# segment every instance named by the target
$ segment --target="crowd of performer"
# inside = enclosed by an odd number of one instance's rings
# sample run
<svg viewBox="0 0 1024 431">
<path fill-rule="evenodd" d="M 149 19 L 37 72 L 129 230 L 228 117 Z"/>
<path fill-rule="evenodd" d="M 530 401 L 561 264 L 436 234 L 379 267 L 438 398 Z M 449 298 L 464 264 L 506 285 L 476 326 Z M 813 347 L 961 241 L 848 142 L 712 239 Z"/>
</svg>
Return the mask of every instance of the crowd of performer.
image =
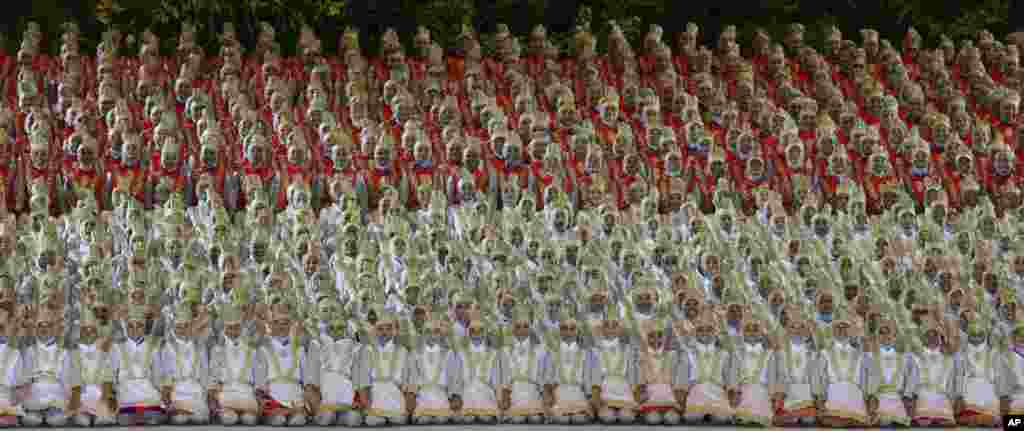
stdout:
<svg viewBox="0 0 1024 431">
<path fill-rule="evenodd" d="M 945 37 L 930 49 L 912 28 L 897 47 L 868 28 L 852 38 L 831 27 L 821 48 L 804 44 L 804 26 L 793 23 L 780 44 L 762 30 L 742 49 L 731 25 L 708 48 L 696 23 L 666 32 L 654 24 L 640 41 L 630 41 L 616 23 L 580 23 L 567 50 L 553 44 L 541 25 L 521 39 L 498 24 L 492 54 L 482 55 L 482 36 L 465 26 L 455 47 L 440 47 L 421 26 L 408 53 L 393 30 L 381 35 L 380 55 L 365 57 L 355 30 L 345 30 L 336 53 L 325 53 L 315 28 L 302 28 L 294 56 L 283 56 L 273 26 L 263 24 L 255 46 L 243 47 L 231 23 L 221 28 L 215 53 L 199 45 L 194 26 L 183 24 L 175 52 L 161 52 L 158 35 L 107 30 L 95 54 L 81 51 L 78 27 L 67 23 L 55 54 L 36 23 L 28 24 L 16 54 L 0 57 L 0 426 L 60 426 L 232 424 L 375 426 L 417 424 L 700 424 L 856 426 L 1000 426 L 1003 416 L 1024 413 L 1024 325 L 1016 304 L 1024 299 L 1023 120 L 1018 111 L 1023 77 L 1017 41 L 1002 42 L 986 31 L 957 43 Z M 598 53 L 593 30 L 608 28 L 607 52 Z"/>
</svg>

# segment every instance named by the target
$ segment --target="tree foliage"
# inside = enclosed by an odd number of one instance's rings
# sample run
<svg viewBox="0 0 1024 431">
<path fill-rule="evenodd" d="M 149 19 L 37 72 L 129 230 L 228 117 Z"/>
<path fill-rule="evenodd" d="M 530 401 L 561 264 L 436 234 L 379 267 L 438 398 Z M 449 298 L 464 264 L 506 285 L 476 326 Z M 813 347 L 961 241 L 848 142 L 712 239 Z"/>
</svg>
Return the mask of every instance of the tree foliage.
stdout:
<svg viewBox="0 0 1024 431">
<path fill-rule="evenodd" d="M 668 38 L 684 27 L 687 21 L 698 22 L 706 44 L 726 25 L 737 25 L 741 39 L 751 37 L 755 28 L 764 28 L 781 41 L 786 25 L 797 20 L 807 27 L 806 39 L 811 43 L 821 40 L 827 26 L 836 25 L 850 38 L 858 40 L 857 29 L 872 26 L 893 43 L 899 43 L 908 27 L 913 26 L 922 34 L 927 44 L 935 44 L 942 33 L 956 40 L 975 37 L 980 30 L 988 29 L 999 37 L 1011 31 L 1009 20 L 1010 0 L 979 0 L 966 7 L 963 2 L 952 0 L 839 0 L 832 2 L 804 0 L 766 0 L 759 2 L 719 0 L 700 7 L 688 2 L 656 0 L 392 0 L 400 9 L 374 18 L 379 21 L 377 29 L 393 25 L 408 42 L 418 25 L 429 28 L 435 40 L 446 46 L 453 46 L 463 24 L 467 23 L 490 32 L 496 23 L 507 23 L 514 34 L 525 36 L 536 23 L 549 25 L 549 38 L 567 47 L 573 29 L 585 14 L 599 42 L 599 50 L 604 48 L 609 20 L 616 20 L 628 38 L 637 44 L 652 23 L 662 25 Z M 278 37 L 284 49 L 292 49 L 301 25 L 309 24 L 318 30 L 326 48 L 332 50 L 346 25 L 365 26 L 348 15 L 350 7 L 361 0 L 82 0 L 74 2 L 55 0 L 33 0 L 30 14 L 18 17 L 7 43 L 15 44 L 26 21 L 40 22 L 47 34 L 58 35 L 63 21 L 76 20 L 82 27 L 86 44 L 98 42 L 102 29 L 114 24 L 131 34 L 151 27 L 165 42 L 165 49 L 173 49 L 181 22 L 188 21 L 196 25 L 203 43 L 216 48 L 216 34 L 224 21 L 234 21 L 243 39 L 253 40 L 259 21 L 268 21 L 278 29 Z M 378 32 L 364 35 L 363 47 L 372 53 L 377 47 Z M 51 37 L 50 44 L 58 44 L 58 38 Z"/>
<path fill-rule="evenodd" d="M 928 0 L 889 0 L 884 3 L 892 9 L 900 20 L 914 26 L 927 39 L 935 39 L 944 34 L 955 40 L 976 37 L 978 32 L 983 29 L 1002 33 L 1010 30 L 1006 28 L 1011 1 L 1001 0 L 978 0 L 969 4 L 959 2 Z"/>
</svg>

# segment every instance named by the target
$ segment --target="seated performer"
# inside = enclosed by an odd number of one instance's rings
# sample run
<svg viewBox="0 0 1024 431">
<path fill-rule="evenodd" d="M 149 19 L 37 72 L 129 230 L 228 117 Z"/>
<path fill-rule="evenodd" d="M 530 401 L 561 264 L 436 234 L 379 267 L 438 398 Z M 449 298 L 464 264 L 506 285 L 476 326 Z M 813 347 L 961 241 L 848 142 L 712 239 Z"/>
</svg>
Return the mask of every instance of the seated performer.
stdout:
<svg viewBox="0 0 1024 431">
<path fill-rule="evenodd" d="M 98 323 L 95 315 L 90 307 L 83 307 L 79 319 L 77 348 L 71 352 L 72 370 L 78 375 L 79 390 L 72 390 L 72 401 L 69 410 L 75 410 L 74 406 L 78 405 L 77 412 L 73 418 L 75 425 L 82 427 L 115 425 L 116 419 L 112 405 L 114 384 L 113 363 L 108 344 L 104 346 L 105 341 L 100 339 Z"/>
<path fill-rule="evenodd" d="M 967 326 L 967 344 L 961 354 L 960 370 L 957 374 L 963 379 L 961 383 L 963 401 L 957 414 L 957 423 L 963 426 L 996 427 L 1001 425 L 997 388 L 1002 386 L 1003 377 L 999 375 L 998 358 L 999 350 L 990 339 L 989 329 L 984 322 L 974 321 Z"/>
<path fill-rule="evenodd" d="M 845 310 L 842 305 L 835 307 L 831 325 L 833 331 L 831 345 L 822 349 L 821 379 L 823 383 L 825 398 L 818 403 L 820 425 L 832 427 L 848 427 L 869 425 L 865 391 L 867 387 L 867 367 L 871 360 L 870 355 L 862 351 L 858 326 L 848 318 Z"/>
<path fill-rule="evenodd" d="M 454 416 L 451 406 L 452 390 L 461 378 L 457 353 L 449 347 L 449 337 L 447 317 L 444 313 L 435 313 L 427 324 L 425 339 L 415 354 L 415 365 L 413 373 L 413 384 L 416 395 L 416 404 L 412 419 L 417 425 L 447 424 Z"/>
<path fill-rule="evenodd" d="M 819 358 L 813 344 L 813 333 L 810 320 L 799 315 L 799 308 L 789 311 L 787 330 L 788 339 L 783 346 L 780 359 L 776 362 L 777 378 L 783 391 L 776 399 L 781 400 L 781 406 L 776 416 L 777 421 L 784 425 L 814 425 L 817 412 L 813 402 L 821 396 L 821 387 L 817 383 L 817 375 Z"/>
<path fill-rule="evenodd" d="M 734 369 L 731 364 L 734 360 L 729 343 L 730 337 L 721 337 L 724 333 L 719 325 L 720 317 L 709 309 L 705 309 L 694 323 L 697 343 L 688 353 L 686 362 L 688 379 L 684 407 L 684 421 L 690 425 L 708 422 L 718 425 L 723 425 L 732 422 L 735 413 L 728 397 L 728 390 L 736 379 Z"/>
<path fill-rule="evenodd" d="M 910 425 L 910 418 L 907 413 L 904 400 L 908 397 L 906 384 L 910 378 L 910 348 L 905 335 L 898 334 L 901 325 L 897 325 L 898 320 L 892 317 L 891 313 L 886 313 L 879 322 L 877 331 L 878 343 L 878 352 L 872 367 L 872 379 L 877 386 L 876 393 L 876 405 L 868 407 L 873 409 L 879 426 L 885 427 Z"/>
<path fill-rule="evenodd" d="M 35 340 L 24 349 L 25 368 L 29 381 L 29 391 L 22 405 L 25 413 L 22 419 L 22 425 L 30 427 L 38 427 L 44 424 L 54 427 L 64 427 L 67 423 L 67 394 L 70 393 L 69 376 L 70 354 L 65 348 L 64 341 L 60 335 L 61 327 L 53 317 L 45 314 L 39 314 L 36 326 Z"/>
<path fill-rule="evenodd" d="M 999 361 L 999 371 L 1001 386 L 997 392 L 1000 397 L 1000 409 L 1003 417 L 1010 415 L 1019 415 L 1024 414 L 1024 352 L 1017 349 L 1008 349 Z M 1011 342 L 1013 346 L 1024 346 L 1024 323 L 1019 323 L 1013 329 Z"/>
<path fill-rule="evenodd" d="M 489 337 L 493 339 L 494 330 L 490 323 L 478 313 L 474 312 L 471 318 L 465 343 L 460 353 L 461 375 L 460 387 L 453 391 L 459 394 L 463 406 L 458 412 L 460 421 L 465 424 L 478 423 L 495 424 L 499 415 L 498 397 L 497 390 L 501 380 L 501 350 L 495 346 L 490 345 Z"/>
<path fill-rule="evenodd" d="M 193 424 L 198 425 L 208 423 L 210 417 L 207 400 L 207 390 L 209 379 L 209 358 L 207 348 L 207 339 L 200 331 L 198 316 L 193 316 L 191 303 L 186 301 L 178 304 L 174 314 L 175 322 L 171 336 L 165 341 L 161 354 L 161 360 L 164 369 L 163 390 L 169 398 L 171 424 L 177 425 Z"/>
<path fill-rule="evenodd" d="M 592 389 L 592 398 L 597 405 L 597 414 L 602 423 L 610 425 L 615 423 L 630 424 L 635 421 L 637 405 L 634 388 L 639 388 L 637 373 L 637 351 L 631 344 L 632 338 L 625 338 L 617 306 L 611 305 L 606 313 L 599 329 L 600 336 L 594 347 L 595 368 L 593 368 L 595 384 Z"/>
<path fill-rule="evenodd" d="M 737 350 L 735 366 L 739 384 L 737 389 L 739 394 L 736 410 L 736 418 L 738 423 L 768 426 L 772 424 L 774 415 L 770 391 L 775 387 L 776 375 L 772 372 L 778 359 L 777 354 L 768 342 L 766 331 L 762 323 L 771 320 L 765 315 L 748 315 L 743 325 L 743 344 Z"/>
<path fill-rule="evenodd" d="M 159 365 L 160 340 L 154 336 L 146 334 L 147 324 L 144 308 L 134 306 L 129 309 L 126 317 L 125 330 L 126 339 L 114 345 L 112 352 L 118 401 L 118 424 L 122 426 L 133 426 L 141 424 L 152 425 L 162 424 L 166 418 L 165 411 L 157 384 L 161 376 Z"/>
<path fill-rule="evenodd" d="M 266 423 L 272 426 L 303 426 L 308 421 L 304 395 L 303 379 L 308 373 L 308 363 L 301 336 L 296 329 L 298 322 L 294 320 L 289 306 L 282 302 L 280 298 L 273 298 L 270 318 L 270 339 L 262 346 L 260 355 L 266 360 L 267 378 L 263 388 L 257 388 L 258 393 L 263 399 L 261 413 Z"/>
<path fill-rule="evenodd" d="M 912 365 L 912 377 L 908 384 L 908 392 L 913 398 L 910 414 L 913 424 L 919 426 L 952 426 L 956 424 L 954 416 L 955 408 L 962 400 L 957 385 L 957 374 L 958 358 L 943 350 L 943 330 L 941 323 L 931 318 L 925 318 L 921 324 L 924 347 L 921 351 L 913 354 Z"/>
<path fill-rule="evenodd" d="M 543 344 L 535 341 L 531 335 L 534 322 L 530 308 L 523 303 L 515 307 L 512 319 L 511 337 L 505 337 L 510 341 L 505 348 L 505 368 L 506 388 L 502 397 L 506 398 L 504 416 L 508 423 L 538 425 L 544 422 L 544 407 L 541 390 L 543 389 L 543 378 L 547 369 L 549 357 Z"/>
<path fill-rule="evenodd" d="M 591 352 L 581 346 L 576 319 L 567 312 L 563 312 L 558 323 L 557 341 L 551 342 L 551 358 L 545 385 L 545 397 L 549 414 L 555 423 L 562 425 L 583 425 L 591 422 L 593 413 L 586 394 L 592 387 L 587 383 L 590 373 L 586 370 L 592 364 Z"/>
<path fill-rule="evenodd" d="M 322 317 L 326 322 L 325 333 L 311 344 L 310 359 L 318 365 L 312 367 L 308 382 L 318 387 L 321 393 L 321 401 L 317 410 L 316 423 L 321 426 L 330 426 L 336 424 L 341 424 L 351 427 L 359 426 L 362 422 L 361 412 L 352 409 L 355 391 L 352 380 L 352 370 L 362 347 L 354 337 L 345 313 Z"/>
<path fill-rule="evenodd" d="M 362 349 L 356 364 L 356 370 L 353 374 L 355 386 L 358 392 L 359 408 L 363 409 L 367 427 L 375 427 L 387 424 L 396 425 L 407 425 L 410 406 L 415 402 L 415 394 L 410 393 L 408 384 L 413 362 L 408 350 L 396 342 L 398 330 L 398 322 L 393 313 L 385 312 L 381 305 L 375 305 L 371 313 L 376 316 L 373 329 L 374 341 Z"/>
<path fill-rule="evenodd" d="M 0 316 L 5 317 L 0 320 L 0 328 L 3 332 L 3 337 L 0 341 L 0 372 L 3 372 L 3 380 L 0 384 L 0 427 L 6 428 L 19 425 L 19 416 L 23 415 L 23 411 L 16 398 L 16 388 L 22 386 L 21 380 L 27 377 L 24 366 L 24 359 L 18 342 L 23 318 L 19 310 L 12 313 L 5 311 L 0 311 Z M 13 288 L 8 287 L 7 292 L 13 293 Z"/>
<path fill-rule="evenodd" d="M 220 318 L 223 323 L 223 340 L 213 347 L 211 354 L 211 375 L 214 385 L 210 397 L 219 408 L 220 424 L 228 426 L 240 424 L 248 426 L 257 425 L 260 415 L 260 406 L 254 388 L 262 386 L 266 375 L 265 364 L 261 355 L 261 350 L 254 346 L 253 335 L 243 335 L 242 315 L 238 307 L 231 304 L 220 310 Z"/>
<path fill-rule="evenodd" d="M 665 316 L 660 316 L 645 327 L 637 360 L 638 393 L 639 411 L 648 425 L 678 425 L 682 419 L 675 389 L 684 385 L 687 381 L 684 352 L 670 349 L 668 338 L 665 333 L 666 321 Z"/>
</svg>

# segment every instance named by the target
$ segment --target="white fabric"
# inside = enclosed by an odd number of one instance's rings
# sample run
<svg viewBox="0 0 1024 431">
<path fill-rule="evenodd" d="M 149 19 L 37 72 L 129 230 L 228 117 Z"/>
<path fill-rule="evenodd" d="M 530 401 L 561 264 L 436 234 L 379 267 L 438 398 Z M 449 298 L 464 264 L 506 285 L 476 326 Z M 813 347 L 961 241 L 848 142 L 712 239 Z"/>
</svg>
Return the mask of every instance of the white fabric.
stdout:
<svg viewBox="0 0 1024 431">
<path fill-rule="evenodd" d="M 975 346 L 969 344 L 963 355 L 965 371 L 963 377 L 965 382 L 963 388 L 964 392 L 963 396 L 965 401 L 972 406 L 984 408 L 993 413 L 998 412 L 1000 404 L 995 391 L 996 375 L 995 361 L 999 354 L 987 345 Z"/>
<path fill-rule="evenodd" d="M 558 385 L 556 388 L 556 399 L 558 403 L 586 401 L 586 396 L 581 385 Z"/>
<path fill-rule="evenodd" d="M 50 407 L 57 407 L 61 408 L 65 405 L 68 393 L 64 383 L 65 369 L 67 365 L 68 353 L 60 347 L 59 342 L 49 345 L 38 344 L 31 348 L 31 363 L 33 367 L 31 393 L 24 403 L 25 410 L 44 410 Z"/>
<path fill-rule="evenodd" d="M 417 404 L 429 406 L 438 405 L 447 405 L 448 401 L 448 395 L 446 385 L 448 378 L 448 368 L 449 352 L 438 348 L 427 348 L 421 355 L 420 369 L 418 370 L 419 380 L 416 384 L 420 387 L 417 394 Z"/>
<path fill-rule="evenodd" d="M 978 378 L 968 377 L 964 386 L 964 400 L 973 405 L 982 407 L 991 408 L 993 412 L 997 411 L 999 404 L 999 400 L 996 395 L 994 385 L 986 380 Z"/>
<path fill-rule="evenodd" d="M 351 375 L 352 365 L 355 357 L 357 345 L 351 339 L 344 339 L 334 342 L 324 342 L 320 357 L 322 370 L 320 386 L 324 403 L 352 405 L 354 397 L 354 387 Z"/>
<path fill-rule="evenodd" d="M 16 349 L 5 343 L 0 345 L 0 370 L 3 374 L 4 381 L 0 385 L 0 407 L 8 407 L 13 405 L 15 401 L 14 390 L 18 383 L 18 370 L 22 367 L 23 359 L 21 353 Z"/>
<path fill-rule="evenodd" d="M 205 389 L 200 381 L 200 374 L 201 370 L 197 369 L 197 358 L 200 363 L 206 360 L 197 349 L 194 343 L 186 340 L 175 340 L 167 343 L 167 345 L 162 359 L 166 376 L 174 376 L 172 399 L 176 401 L 184 401 L 201 411 L 191 413 L 201 413 L 205 411 L 206 399 Z"/>
<path fill-rule="evenodd" d="M 158 377 L 153 375 L 152 364 L 159 352 L 153 347 L 148 358 L 147 355 L 147 347 L 151 344 L 150 340 L 138 343 L 128 340 L 118 345 L 116 352 L 112 359 L 117 361 L 116 369 L 118 370 L 117 384 L 118 403 L 123 406 L 148 404 L 146 405 L 160 405 L 161 397 L 152 380 Z"/>
<path fill-rule="evenodd" d="M 561 384 L 568 383 L 572 383 L 576 385 L 581 385 L 585 384 L 584 379 L 584 370 L 587 365 L 586 352 L 581 351 L 578 343 L 573 343 L 570 345 L 561 341 L 561 349 L 560 360 L 561 364 L 553 364 L 556 368 L 556 378 L 559 374 L 558 367 L 565 371 L 572 370 L 575 366 L 575 373 L 571 376 L 565 375 L 561 376 L 569 381 L 557 382 Z M 578 355 L 582 355 L 582 360 L 578 357 Z"/>
<path fill-rule="evenodd" d="M 378 348 L 381 355 L 395 354 L 400 356 L 394 362 L 394 369 L 386 369 L 391 364 L 374 363 L 370 368 L 371 376 L 371 409 L 376 411 L 395 412 L 403 412 L 403 397 L 399 386 L 405 364 L 408 359 L 405 350 L 397 348 L 393 342 Z"/>
<path fill-rule="evenodd" d="M 108 377 L 107 373 L 112 365 L 108 354 L 99 351 L 94 344 L 80 344 L 78 348 L 79 370 L 81 377 L 81 397 L 82 411 L 94 415 L 113 415 L 109 408 L 104 407 L 102 412 L 97 411 L 102 401 L 102 384 L 104 379 Z"/>
<path fill-rule="evenodd" d="M 498 352 L 473 345 L 465 354 L 463 364 L 464 387 L 463 392 L 464 408 L 498 410 L 495 388 L 498 359 Z M 475 369 L 472 359 L 480 362 L 476 365 L 481 369 Z M 485 372 L 486 376 L 478 375 L 481 371 Z"/>
<path fill-rule="evenodd" d="M 222 403 L 235 403 L 256 402 L 253 384 L 253 370 L 256 352 L 250 351 L 248 346 L 226 338 L 224 345 L 224 354 L 225 380 L 220 394 Z M 251 352 L 252 357 L 246 370 L 247 355 Z"/>
<path fill-rule="evenodd" d="M 602 372 L 605 377 L 602 387 L 602 398 L 608 401 L 615 401 L 626 402 L 633 404 L 633 396 L 631 387 L 625 378 L 629 365 L 628 354 L 628 350 L 622 347 L 618 342 L 610 346 L 602 346 L 601 350 L 598 354 L 601 364 Z M 614 366 L 618 369 L 610 369 Z"/>
<path fill-rule="evenodd" d="M 468 332 L 467 327 L 460 322 L 456 320 L 452 326 L 452 334 L 456 337 L 463 337 L 467 336 Z"/>
<path fill-rule="evenodd" d="M 542 369 L 547 354 L 541 345 L 533 346 L 529 339 L 516 341 L 507 354 L 510 367 L 508 375 L 511 380 L 511 386 L 510 403 L 512 408 L 522 408 L 532 403 L 535 404 L 541 402 L 540 384 Z M 534 364 L 529 364 L 531 347 L 534 351 Z M 527 381 L 517 380 L 521 374 Z"/>
<path fill-rule="evenodd" d="M 768 385 L 768 373 L 771 368 L 768 364 L 768 357 L 764 357 L 765 361 L 764 366 L 756 361 L 762 357 L 762 355 L 770 355 L 770 353 L 766 353 L 762 345 L 758 344 L 752 345 L 744 342 L 744 352 L 747 359 L 747 369 L 743 371 L 745 377 L 752 378 L 749 380 L 754 380 L 750 374 L 754 367 L 761 366 L 760 370 L 757 370 L 758 374 L 756 379 L 757 383 L 764 385 Z"/>
<path fill-rule="evenodd" d="M 895 352 L 889 352 L 881 351 L 879 353 L 882 366 L 882 371 L 883 383 L 897 384 L 900 382 L 894 382 L 893 377 L 897 371 L 903 371 L 904 363 L 905 360 L 902 354 Z"/>
<path fill-rule="evenodd" d="M 788 371 L 792 382 L 809 383 L 810 374 L 809 365 L 813 358 L 811 353 L 804 344 L 795 344 L 791 343 L 790 348 L 789 356 L 792 360 L 794 364 L 787 364 Z"/>
<path fill-rule="evenodd" d="M 375 410 L 386 411 L 402 411 L 402 394 L 397 384 L 390 381 L 385 382 L 375 383 L 372 387 L 372 404 L 371 408 Z"/>
<path fill-rule="evenodd" d="M 286 345 L 274 338 L 268 345 L 268 370 L 269 395 L 274 399 L 283 403 L 290 403 L 302 401 L 303 393 L 300 383 L 302 379 L 302 365 L 305 359 L 303 350 L 299 347 L 297 354 L 293 354 L 293 347 L 290 343 Z M 294 369 L 292 374 L 288 374 L 288 370 Z M 274 367 L 275 359 L 279 367 Z"/>
</svg>

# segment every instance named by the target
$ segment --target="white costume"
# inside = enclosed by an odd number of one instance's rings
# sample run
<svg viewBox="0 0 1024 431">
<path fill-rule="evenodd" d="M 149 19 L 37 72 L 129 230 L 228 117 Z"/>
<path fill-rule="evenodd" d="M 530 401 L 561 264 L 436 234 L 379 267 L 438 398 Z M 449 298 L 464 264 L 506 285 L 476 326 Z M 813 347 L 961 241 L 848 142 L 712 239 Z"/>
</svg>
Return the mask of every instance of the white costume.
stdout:
<svg viewBox="0 0 1024 431">
<path fill-rule="evenodd" d="M 999 352 L 988 343 L 983 343 L 976 346 L 968 343 L 962 354 L 960 363 L 961 369 L 957 372 L 961 386 L 957 391 L 963 395 L 964 401 L 964 411 L 961 415 L 983 416 L 989 418 L 997 418 L 1000 414 L 1000 403 L 997 395 L 998 369 L 997 365 Z"/>
<path fill-rule="evenodd" d="M 24 372 L 24 358 L 22 353 L 15 345 L 9 344 L 14 340 L 10 340 L 0 344 L 0 371 L 3 379 L 0 383 L 0 427 L 17 425 L 17 416 L 20 409 L 17 405 L 15 394 L 15 388 L 24 384 L 23 380 L 28 377 L 28 373 Z"/>
<path fill-rule="evenodd" d="M 638 354 L 638 383 L 644 386 L 646 394 L 646 400 L 639 405 L 639 414 L 643 415 L 644 421 L 651 425 L 678 425 L 682 419 L 675 396 L 675 390 L 683 388 L 687 381 L 685 353 L 677 350 L 669 350 L 665 348 L 654 349 L 648 345 Z"/>
<path fill-rule="evenodd" d="M 737 351 L 735 364 L 737 368 L 738 386 L 740 393 L 740 399 L 735 411 L 737 422 L 769 426 L 773 423 L 774 415 L 774 407 L 772 406 L 770 389 L 776 384 L 775 375 L 771 372 L 774 368 L 777 360 L 776 352 L 770 350 L 761 344 L 753 344 L 744 342 Z"/>
<path fill-rule="evenodd" d="M 1011 348 L 1004 351 L 998 355 L 999 377 L 997 391 L 997 395 L 1008 398 L 1009 402 L 1008 410 L 1007 414 L 1012 415 L 1024 414 L 1024 353 Z"/>
<path fill-rule="evenodd" d="M 476 422 L 489 423 L 495 423 L 500 414 L 497 399 L 497 389 L 503 380 L 501 376 L 501 352 L 486 345 L 486 342 L 479 345 L 471 344 L 459 354 L 462 376 L 461 392 L 456 392 L 463 398 L 463 407 L 461 411 L 461 422 L 467 424 Z"/>
<path fill-rule="evenodd" d="M 99 349 L 96 343 L 88 344 L 79 343 L 78 348 L 71 352 L 72 370 L 77 374 L 81 389 L 81 406 L 78 413 L 74 417 L 75 425 L 86 427 L 91 425 L 104 426 L 114 425 L 116 421 L 115 412 L 103 397 L 103 384 L 113 384 L 114 380 L 113 362 L 110 353 Z"/>
<path fill-rule="evenodd" d="M 214 347 L 211 354 L 211 378 L 222 386 L 219 393 L 220 421 L 222 425 L 235 425 L 239 423 L 249 426 L 257 425 L 260 412 L 260 405 L 255 394 L 255 388 L 263 385 L 266 371 L 264 362 L 259 349 L 253 347 L 246 339 L 238 338 L 224 337 L 223 343 Z"/>
<path fill-rule="evenodd" d="M 114 371 L 119 411 L 119 424 L 126 426 L 134 423 L 133 415 L 142 414 L 146 419 L 147 424 L 157 424 L 163 421 L 165 412 L 157 385 L 161 378 L 159 341 L 146 337 L 136 340 L 128 339 L 114 346 L 111 357 Z"/>
<path fill-rule="evenodd" d="M 783 385 L 785 396 L 782 409 L 783 420 L 788 424 L 799 423 L 805 425 L 813 424 L 815 420 L 814 399 L 821 394 L 821 387 L 819 370 L 820 360 L 817 353 L 812 350 L 807 342 L 797 343 L 790 341 L 780 355 L 780 359 L 776 363 L 776 381 Z"/>
<path fill-rule="evenodd" d="M 317 412 L 316 423 L 321 426 L 329 426 L 337 423 L 352 427 L 360 425 L 362 421 L 362 413 L 352 409 L 355 391 L 352 375 L 355 363 L 361 349 L 360 345 L 350 338 L 334 340 L 326 335 L 311 344 L 309 358 L 311 364 L 306 383 L 319 386 L 322 398 Z"/>
<path fill-rule="evenodd" d="M 303 381 L 307 371 L 306 351 L 296 339 L 273 337 L 261 349 L 261 356 L 266 359 L 268 395 L 271 399 L 269 409 L 265 408 L 262 413 L 267 420 L 268 424 L 275 426 L 300 426 L 305 425 L 307 418 L 305 413 L 292 413 L 291 409 L 304 403 Z"/>
<path fill-rule="evenodd" d="M 25 414 L 22 420 L 24 426 L 36 427 L 45 424 L 55 427 L 61 427 L 67 425 L 67 417 L 65 411 L 67 404 L 67 396 L 73 383 L 69 380 L 70 354 L 56 338 L 47 343 L 39 341 L 25 350 L 25 366 L 30 372 L 31 385 L 29 394 L 23 403 Z"/>
<path fill-rule="evenodd" d="M 410 381 L 417 393 L 415 410 L 412 416 L 416 424 L 423 425 L 436 424 L 440 425 L 448 423 L 453 417 L 449 400 L 453 389 L 460 388 L 462 375 L 459 366 L 459 358 L 457 353 L 439 345 L 425 345 L 415 356 L 412 374 Z"/>
<path fill-rule="evenodd" d="M 819 412 L 820 415 L 854 422 L 861 425 L 866 425 L 869 421 L 865 399 L 865 391 L 867 387 L 868 364 L 872 362 L 871 355 L 863 352 L 847 343 L 836 342 L 831 348 L 823 352 L 821 374 L 824 391 L 826 395 L 824 412 Z"/>
<path fill-rule="evenodd" d="M 164 372 L 163 386 L 169 386 L 173 388 L 171 397 L 174 414 L 170 419 L 175 425 L 194 424 L 206 424 L 209 420 L 209 410 L 207 402 L 207 390 L 209 383 L 209 355 L 206 349 L 206 344 L 202 339 L 182 338 L 173 337 L 166 341 L 161 353 L 161 361 Z"/>
<path fill-rule="evenodd" d="M 516 340 L 503 350 L 506 358 L 505 371 L 506 385 L 510 386 L 511 391 L 510 408 L 504 414 L 510 423 L 517 424 L 529 423 L 535 425 L 541 424 L 543 420 L 544 408 L 541 395 L 544 372 L 549 366 L 549 356 L 545 348 L 541 345 L 535 344 L 529 338 L 522 340 Z"/>
<path fill-rule="evenodd" d="M 959 357 L 945 354 L 938 349 L 934 350 L 925 348 L 922 352 L 912 355 L 911 379 L 908 383 L 908 392 L 916 396 L 913 420 L 924 426 L 951 425 L 955 424 L 955 420 L 952 401 L 959 395 L 957 388 L 958 381 L 956 371 L 959 366 Z"/>
<path fill-rule="evenodd" d="M 907 384 L 909 383 L 912 364 L 912 355 L 897 351 L 893 348 L 881 348 L 873 360 L 872 380 L 875 387 L 874 391 L 878 400 L 878 408 L 876 413 L 879 426 L 910 426 L 910 420 L 902 400 L 909 395 Z"/>
<path fill-rule="evenodd" d="M 632 423 L 636 418 L 636 411 L 637 405 L 633 393 L 633 388 L 638 382 L 637 350 L 628 345 L 623 344 L 619 339 L 599 341 L 594 350 L 595 367 L 592 372 L 596 383 L 601 387 L 601 398 L 607 406 L 597 413 L 601 421 L 606 424 L 622 423 L 627 424 Z"/>
<path fill-rule="evenodd" d="M 707 418 L 714 424 L 722 425 L 731 422 L 735 413 L 728 399 L 727 389 L 735 380 L 732 354 L 715 343 L 698 343 L 687 354 L 687 365 L 689 380 L 688 384 L 689 388 L 684 416 L 684 421 L 690 424 L 702 423 Z"/>
<path fill-rule="evenodd" d="M 582 348 L 578 342 L 568 343 L 561 341 L 558 345 L 558 350 L 552 353 L 546 380 L 546 384 L 556 385 L 554 394 L 555 402 L 551 410 L 551 414 L 556 422 L 563 425 L 572 424 L 583 424 L 591 422 L 591 407 L 587 399 L 587 394 L 590 390 L 591 382 L 590 370 L 594 361 L 589 350 Z"/>
<path fill-rule="evenodd" d="M 407 408 L 403 390 L 409 381 L 413 361 L 406 348 L 391 341 L 384 345 L 372 344 L 363 348 L 357 365 L 359 372 L 355 373 L 356 378 L 355 383 L 358 389 L 369 388 L 371 403 L 365 414 L 367 426 L 378 426 L 388 423 L 396 425 L 403 425 L 407 423 Z"/>
</svg>

